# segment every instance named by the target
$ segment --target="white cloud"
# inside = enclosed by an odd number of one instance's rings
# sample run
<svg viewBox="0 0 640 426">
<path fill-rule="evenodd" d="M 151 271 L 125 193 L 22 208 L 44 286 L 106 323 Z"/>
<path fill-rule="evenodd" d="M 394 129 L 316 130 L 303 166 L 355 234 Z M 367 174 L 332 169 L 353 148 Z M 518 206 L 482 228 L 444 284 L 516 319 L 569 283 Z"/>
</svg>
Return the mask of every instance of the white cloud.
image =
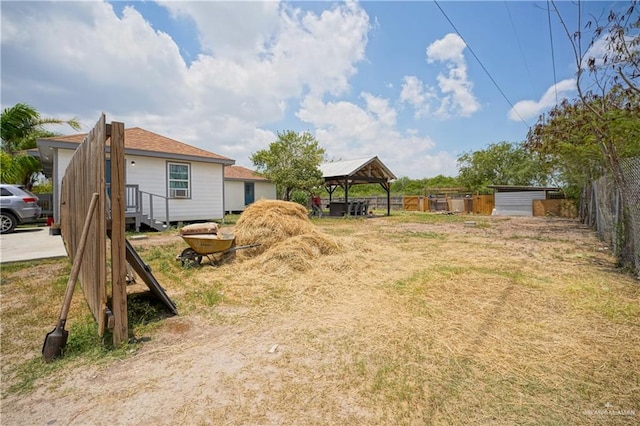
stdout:
<svg viewBox="0 0 640 426">
<path fill-rule="evenodd" d="M 550 87 L 538 101 L 528 100 L 518 101 L 508 113 L 508 118 L 514 121 L 526 120 L 537 117 L 543 112 L 556 105 L 556 100 L 560 101 L 576 91 L 576 79 L 565 79 Z"/>
<path fill-rule="evenodd" d="M 365 99 L 367 107 L 363 108 L 353 103 L 344 101 L 323 102 L 320 98 L 309 96 L 304 99 L 299 110 L 296 114 L 301 120 L 312 124 L 316 130 L 315 135 L 319 142 L 326 150 L 328 158 L 346 160 L 378 156 L 397 177 L 407 176 L 411 178 L 421 178 L 427 176 L 434 176 L 441 173 L 452 175 L 456 174 L 456 161 L 443 151 L 436 154 L 431 153 L 436 143 L 427 136 L 418 136 L 418 132 L 413 130 L 401 131 L 396 128 L 395 113 L 389 106 L 388 100 L 362 92 L 361 97 Z"/>
<path fill-rule="evenodd" d="M 380 122 L 387 126 L 392 126 L 396 124 L 396 120 L 397 114 L 395 110 L 389 106 L 389 100 L 377 97 L 376 97 L 368 93 L 363 93 L 362 96 L 366 102 L 367 110 L 372 113 L 376 115 Z"/>
<path fill-rule="evenodd" d="M 414 76 L 405 76 L 403 80 L 402 88 L 400 96 L 400 102 L 410 104 L 414 109 L 414 114 L 415 118 L 419 118 L 430 115 L 431 111 L 431 101 L 436 100 L 437 96 L 433 88 L 425 88 L 425 86 L 421 80 Z"/>
<path fill-rule="evenodd" d="M 465 43 L 458 35 L 451 33 L 429 45 L 426 50 L 427 63 L 441 62 L 445 64 L 448 70 L 446 74 L 440 72 L 436 78 L 438 85 L 439 93 L 435 87 L 427 86 L 416 76 L 404 76 L 400 98 L 400 102 L 406 103 L 414 107 L 414 114 L 416 118 L 431 116 L 442 118 L 447 118 L 453 115 L 468 117 L 480 109 L 480 105 L 473 94 L 473 85 L 467 74 L 467 67 L 463 52 L 466 47 Z"/>
<path fill-rule="evenodd" d="M 180 18 L 185 18 L 194 22 L 198 30 L 200 42 L 205 54 L 230 58 L 240 61 L 245 60 L 251 61 L 257 53 L 261 53 L 273 34 L 278 32 L 280 24 L 280 1 L 257 2 L 201 1 L 162 1 L 158 3 L 170 11 L 173 17 Z"/>
<path fill-rule="evenodd" d="M 472 92 L 473 84 L 468 78 L 467 73 L 467 66 L 463 54 L 466 45 L 462 39 L 456 34 L 450 33 L 441 39 L 437 40 L 427 47 L 426 51 L 428 63 L 439 62 L 444 62 L 449 70 L 447 74 L 440 73 L 437 78 L 441 92 L 445 95 L 439 110 L 440 115 L 447 117 L 451 114 L 456 114 L 462 116 L 470 116 L 481 107 Z M 441 107 L 446 105 L 446 109 Z"/>
<path fill-rule="evenodd" d="M 448 63 L 451 62 L 457 67 L 466 67 L 466 63 L 463 54 L 466 45 L 460 36 L 451 32 L 440 39 L 435 41 L 426 48 L 427 60 L 430 63 L 437 61 Z"/>
</svg>

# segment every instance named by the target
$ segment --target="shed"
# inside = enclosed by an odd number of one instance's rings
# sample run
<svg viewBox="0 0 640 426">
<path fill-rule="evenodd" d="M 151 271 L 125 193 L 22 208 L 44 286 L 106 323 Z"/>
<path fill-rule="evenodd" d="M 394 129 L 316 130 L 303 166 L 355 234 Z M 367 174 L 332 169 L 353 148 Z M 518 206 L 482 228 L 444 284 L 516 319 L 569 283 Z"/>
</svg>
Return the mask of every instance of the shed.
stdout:
<svg viewBox="0 0 640 426">
<path fill-rule="evenodd" d="M 380 184 L 387 194 L 387 215 L 390 215 L 390 182 L 397 178 L 382 162 L 377 156 L 361 159 L 323 163 L 320 166 L 324 181 L 324 185 L 329 194 L 330 206 L 332 203 L 333 192 L 339 187 L 343 188 L 345 192 L 345 199 L 342 213 L 348 213 L 348 193 L 350 186 L 358 184 Z"/>
<path fill-rule="evenodd" d="M 224 218 L 224 183 L 223 171 L 226 166 L 234 164 L 234 160 L 137 127 L 124 129 L 125 145 L 125 179 L 126 213 L 128 221 L 132 221 L 138 229 L 141 223 L 158 230 L 166 229 L 171 222 L 212 220 Z M 40 160 L 45 175 L 52 179 L 54 220 L 59 221 L 60 190 L 62 178 L 76 150 L 87 136 L 86 133 L 67 136 L 59 136 L 37 140 Z M 105 180 L 108 188 L 110 182 L 110 146 L 107 146 L 107 160 Z"/>
<path fill-rule="evenodd" d="M 544 200 L 548 198 L 550 192 L 556 192 L 560 189 L 556 187 L 511 186 L 505 185 L 489 185 L 488 187 L 494 189 L 494 198 L 495 202 L 494 215 L 515 216 L 533 216 L 533 200 Z"/>
<path fill-rule="evenodd" d="M 224 191 L 225 209 L 227 213 L 236 213 L 244 211 L 247 206 L 260 199 L 277 199 L 276 185 L 266 178 L 247 168 L 240 166 L 233 165 L 224 167 Z"/>
</svg>

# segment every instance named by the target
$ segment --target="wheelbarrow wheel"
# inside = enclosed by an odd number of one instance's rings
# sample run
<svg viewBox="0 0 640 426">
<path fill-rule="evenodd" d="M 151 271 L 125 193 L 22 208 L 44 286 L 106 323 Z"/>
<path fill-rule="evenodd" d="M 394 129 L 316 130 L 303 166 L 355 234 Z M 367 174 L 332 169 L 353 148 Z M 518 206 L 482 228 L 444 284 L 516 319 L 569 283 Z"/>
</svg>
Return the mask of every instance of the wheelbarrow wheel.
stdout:
<svg viewBox="0 0 640 426">
<path fill-rule="evenodd" d="M 198 254 L 195 250 L 191 248 L 187 248 L 181 253 L 180 257 L 182 261 L 182 265 L 185 267 L 194 267 L 199 266 L 202 260 L 202 255 Z"/>
</svg>

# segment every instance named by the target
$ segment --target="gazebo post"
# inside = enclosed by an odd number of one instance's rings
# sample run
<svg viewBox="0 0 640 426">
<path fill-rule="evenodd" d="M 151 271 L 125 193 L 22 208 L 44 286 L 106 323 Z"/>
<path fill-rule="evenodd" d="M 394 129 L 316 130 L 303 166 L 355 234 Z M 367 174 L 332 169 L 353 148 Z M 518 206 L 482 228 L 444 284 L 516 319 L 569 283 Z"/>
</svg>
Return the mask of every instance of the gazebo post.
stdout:
<svg viewBox="0 0 640 426">
<path fill-rule="evenodd" d="M 345 192 L 345 203 L 346 215 L 349 215 L 348 196 L 348 188 L 349 190 L 348 181 L 348 176 L 345 180 L 345 186 L 344 184 Z"/>
<path fill-rule="evenodd" d="M 390 216 L 390 202 L 391 204 L 390 197 L 390 186 L 388 180 L 385 185 L 387 194 L 387 216 Z"/>
</svg>

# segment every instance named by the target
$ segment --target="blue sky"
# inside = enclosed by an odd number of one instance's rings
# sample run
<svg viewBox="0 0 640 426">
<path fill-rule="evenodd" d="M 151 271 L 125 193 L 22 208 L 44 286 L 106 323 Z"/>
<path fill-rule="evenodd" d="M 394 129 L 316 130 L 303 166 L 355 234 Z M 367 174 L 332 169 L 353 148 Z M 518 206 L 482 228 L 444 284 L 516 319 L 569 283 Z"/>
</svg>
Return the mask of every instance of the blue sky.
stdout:
<svg viewBox="0 0 640 426">
<path fill-rule="evenodd" d="M 1 1 L 1 108 L 20 102 L 30 103 L 46 116 L 80 119 L 85 131 L 90 129 L 103 111 L 109 121 L 123 121 L 127 127 L 140 127 L 234 159 L 237 164 L 252 168 L 249 156 L 277 139 L 278 130 L 310 131 L 325 149 L 328 160 L 348 160 L 377 156 L 399 177 L 418 178 L 457 174 L 456 160 L 461 153 L 485 148 L 489 143 L 523 140 L 539 114 L 549 110 L 558 99 L 575 97 L 575 63 L 570 45 L 556 13 L 547 14 L 547 1 L 486 1 L 339 2 L 103 1 L 24 2 Z M 611 8 L 624 8 L 628 2 L 581 2 L 583 22 L 591 15 L 604 18 Z M 555 2 L 563 19 L 574 32 L 578 14 L 576 2 Z"/>
</svg>

